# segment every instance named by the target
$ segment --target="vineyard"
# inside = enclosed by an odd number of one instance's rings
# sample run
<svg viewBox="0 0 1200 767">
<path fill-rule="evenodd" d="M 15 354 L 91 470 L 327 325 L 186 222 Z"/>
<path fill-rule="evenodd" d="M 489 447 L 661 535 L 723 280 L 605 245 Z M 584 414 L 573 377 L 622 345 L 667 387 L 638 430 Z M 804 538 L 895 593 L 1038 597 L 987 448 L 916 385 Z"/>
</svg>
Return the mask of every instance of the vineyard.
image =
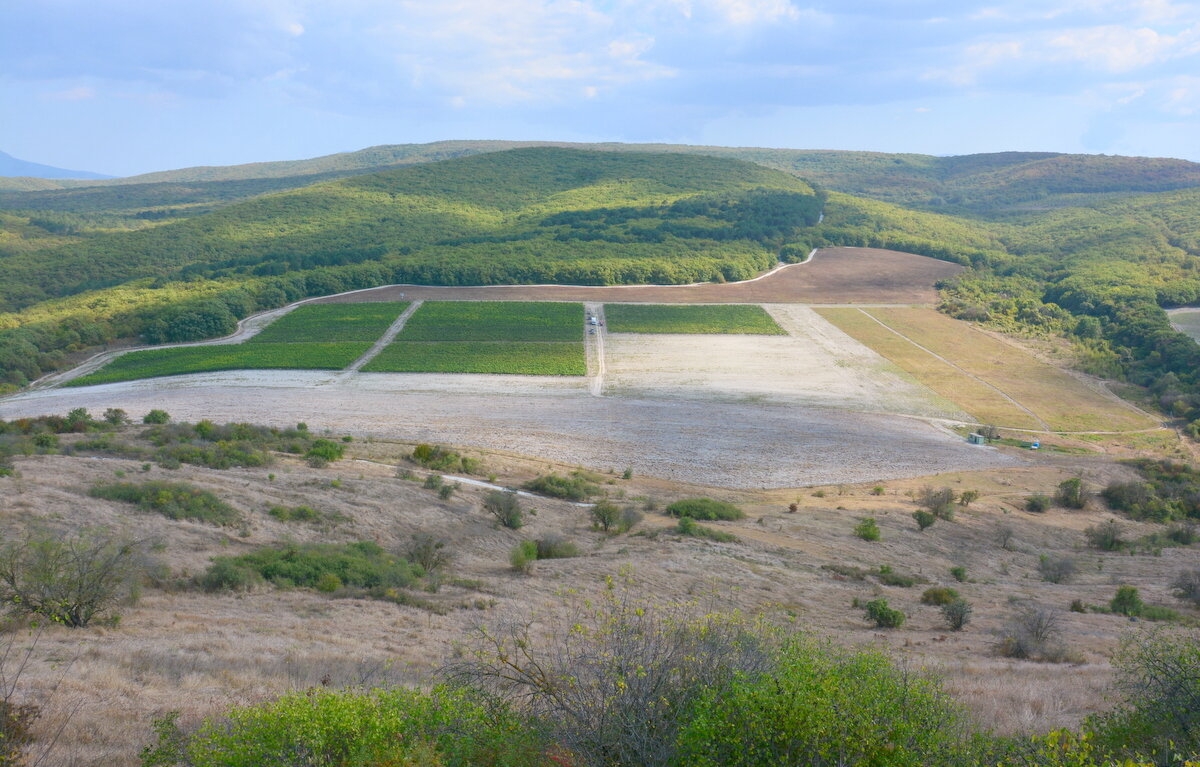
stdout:
<svg viewBox="0 0 1200 767">
<path fill-rule="evenodd" d="M 609 329 L 612 333 L 733 334 L 784 335 L 783 331 L 761 306 L 745 305 L 656 305 L 610 304 L 604 307 Z"/>
</svg>

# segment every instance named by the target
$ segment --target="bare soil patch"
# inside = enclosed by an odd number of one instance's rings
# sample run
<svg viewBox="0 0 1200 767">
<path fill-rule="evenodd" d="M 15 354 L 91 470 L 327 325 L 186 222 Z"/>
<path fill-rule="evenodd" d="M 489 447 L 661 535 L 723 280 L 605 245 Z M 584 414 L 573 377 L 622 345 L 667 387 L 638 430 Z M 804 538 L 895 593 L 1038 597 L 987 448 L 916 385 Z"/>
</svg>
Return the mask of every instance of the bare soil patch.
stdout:
<svg viewBox="0 0 1200 767">
<path fill-rule="evenodd" d="M 937 301 L 935 282 L 956 274 L 964 268 L 960 265 L 912 254 L 882 249 L 841 247 L 820 249 L 810 262 L 786 266 L 760 279 L 737 283 L 676 286 L 562 286 L 558 285 L 453 287 L 407 285 L 389 286 L 319 299 L 323 302 L 425 300 L 552 301 L 585 301 L 639 303 L 874 303 L 931 304 Z"/>
</svg>

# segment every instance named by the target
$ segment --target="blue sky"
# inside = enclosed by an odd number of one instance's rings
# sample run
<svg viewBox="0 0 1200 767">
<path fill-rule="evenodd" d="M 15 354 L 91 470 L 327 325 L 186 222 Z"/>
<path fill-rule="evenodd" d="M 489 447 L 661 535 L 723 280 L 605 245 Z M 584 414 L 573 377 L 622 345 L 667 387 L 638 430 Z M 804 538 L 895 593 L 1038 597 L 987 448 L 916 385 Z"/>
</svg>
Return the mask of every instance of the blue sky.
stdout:
<svg viewBox="0 0 1200 767">
<path fill-rule="evenodd" d="M 1165 0 L 819 0 L 6 0 L 0 3 L 0 149 L 26 160 L 121 175 L 183 166 L 300 158 L 376 145 L 467 138 L 645 141 L 958 154 L 1016 149 L 1182 157 L 1200 161 L 1200 4 Z"/>
</svg>

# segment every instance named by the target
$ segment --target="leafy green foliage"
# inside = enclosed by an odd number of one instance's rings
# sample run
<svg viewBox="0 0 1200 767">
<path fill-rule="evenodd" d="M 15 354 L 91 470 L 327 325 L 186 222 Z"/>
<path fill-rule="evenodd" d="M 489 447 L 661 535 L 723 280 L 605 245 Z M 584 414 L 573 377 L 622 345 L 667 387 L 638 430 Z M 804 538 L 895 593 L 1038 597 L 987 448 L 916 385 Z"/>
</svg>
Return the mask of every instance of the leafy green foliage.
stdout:
<svg viewBox="0 0 1200 767">
<path fill-rule="evenodd" d="M 861 520 L 854 526 L 854 534 L 858 537 L 866 541 L 872 542 L 881 540 L 881 532 L 875 519 L 869 517 Z"/>
<path fill-rule="evenodd" d="M 535 541 L 531 540 L 523 540 L 514 545 L 510 550 L 509 557 L 509 562 L 513 569 L 522 572 L 528 572 L 533 562 L 537 561 L 537 545 Z"/>
<path fill-rule="evenodd" d="M 139 583 L 149 566 L 142 542 L 104 528 L 93 528 L 67 532 L 37 527 L 10 538 L 0 545 L 0 602 L 20 613 L 42 617 L 71 628 L 84 627 L 98 619 L 117 619 L 119 608 L 135 599 Z"/>
<path fill-rule="evenodd" d="M 349 365 L 370 347 L 370 343 L 248 343 L 245 344 L 185 347 L 135 351 L 120 356 L 96 372 L 73 380 L 67 385 L 84 386 L 145 378 L 240 369 L 306 369 L 339 370 Z"/>
<path fill-rule="evenodd" d="M 282 588 L 298 587 L 316 588 L 320 579 L 327 574 L 335 575 L 342 584 L 380 592 L 409 586 L 425 574 L 420 567 L 388 552 L 373 542 L 362 541 L 348 544 L 313 544 L 261 547 L 249 553 L 232 557 L 216 557 L 201 582 L 212 591 L 229 588 L 229 572 L 240 571 L 240 577 L 245 583 L 260 579 Z"/>
<path fill-rule="evenodd" d="M 961 598 L 955 589 L 947 587 L 931 587 L 923 592 L 921 599 L 922 604 L 937 606 L 944 606 Z"/>
<path fill-rule="evenodd" d="M 584 376 L 587 372 L 584 344 L 579 342 L 417 342 L 396 341 L 385 348 L 362 369 L 368 372 L 420 372 L 566 376 Z"/>
<path fill-rule="evenodd" d="M 969 623 L 973 608 L 967 601 L 961 598 L 956 598 L 941 606 L 943 617 L 949 629 L 955 631 L 960 631 Z"/>
<path fill-rule="evenodd" d="M 1135 519 L 1164 522 L 1172 520 L 1189 518 L 1200 519 L 1200 470 L 1185 464 L 1162 460 L 1140 459 L 1128 462 L 1145 478 L 1143 482 L 1114 482 L 1109 484 L 1102 494 L 1109 507 L 1122 512 Z"/>
<path fill-rule="evenodd" d="M 358 302 L 354 303 L 310 304 L 299 306 L 273 322 L 250 339 L 247 343 L 375 342 L 408 306 L 407 302 Z"/>
<path fill-rule="evenodd" d="M 493 516 L 504 527 L 510 529 L 518 529 L 523 526 L 525 512 L 516 493 L 511 491 L 490 491 L 484 498 L 483 506 L 484 510 Z"/>
<path fill-rule="evenodd" d="M 424 303 L 408 320 L 398 338 L 404 341 L 578 341 L 582 339 L 584 318 L 582 304 L 549 302 L 454 301 L 432 301 Z"/>
<path fill-rule="evenodd" d="M 605 316 L 609 331 L 616 333 L 728 334 L 751 334 L 782 335 L 786 334 L 762 307 L 749 305 L 672 305 L 606 304 Z"/>
<path fill-rule="evenodd" d="M 524 489 L 544 495 L 574 501 L 582 501 L 601 492 L 601 488 L 578 473 L 565 477 L 552 473 L 547 475 L 541 476 L 527 482 L 523 485 Z"/>
<path fill-rule="evenodd" d="M 1133 617 L 1141 615 L 1145 607 L 1144 603 L 1141 599 L 1137 588 L 1129 585 L 1123 585 L 1118 587 L 1117 591 L 1111 601 L 1109 606 L 1112 612 Z"/>
<path fill-rule="evenodd" d="M 1082 509 L 1087 505 L 1088 495 L 1081 479 L 1076 477 L 1065 480 L 1058 485 L 1054 501 L 1060 506 L 1072 509 Z"/>
<path fill-rule="evenodd" d="M 1051 498 L 1043 494 L 1036 494 L 1026 498 L 1025 505 L 1025 510 L 1034 513 L 1043 513 L 1050 509 L 1053 502 Z"/>
<path fill-rule="evenodd" d="M 919 530 L 923 531 L 934 524 L 937 520 L 937 517 L 933 514 L 922 509 L 915 511 L 912 515 L 918 526 Z"/>
<path fill-rule="evenodd" d="M 667 506 L 665 510 L 668 515 L 679 517 L 689 517 L 696 520 L 723 521 L 730 521 L 742 519 L 745 515 L 740 508 L 732 504 L 707 498 L 693 498 L 676 501 Z"/>
<path fill-rule="evenodd" d="M 307 690 L 290 693 L 267 703 L 229 709 L 225 714 L 206 720 L 196 731 L 185 736 L 174 727 L 160 728 L 158 745 L 143 752 L 143 767 L 166 767 L 183 762 L 193 767 L 258 767 L 262 765 L 290 763 L 297 754 L 327 767 L 356 767 L 360 765 L 425 765 L 443 767 L 472 767 L 486 763 L 511 767 L 534 767 L 545 764 L 542 740 L 511 711 L 497 708 L 465 691 L 438 687 L 428 692 L 403 689 L 364 691 Z M 147 761 L 147 754 L 159 761 Z"/>
<path fill-rule="evenodd" d="M 122 482 L 96 485 L 88 492 L 93 497 L 135 504 L 144 510 L 155 512 L 174 520 L 192 520 L 220 526 L 235 526 L 243 520 L 240 512 L 211 493 L 182 482 L 148 481 L 143 483 Z"/>
<path fill-rule="evenodd" d="M 281 522 L 309 524 L 324 529 L 329 529 L 350 520 L 347 516 L 338 512 L 318 510 L 306 505 L 292 507 L 276 505 L 267 510 L 268 515 Z"/>
<path fill-rule="evenodd" d="M 479 474 L 480 466 L 478 459 L 471 458 L 445 447 L 426 444 L 418 444 L 409 458 L 421 465 L 436 471 L 448 470 L 453 471 L 462 471 L 469 474 Z"/>
<path fill-rule="evenodd" d="M 898 628 L 902 626 L 906 619 L 905 613 L 890 607 L 886 599 L 878 599 L 868 602 L 865 606 L 865 614 L 867 619 L 873 622 L 877 628 Z"/>
</svg>

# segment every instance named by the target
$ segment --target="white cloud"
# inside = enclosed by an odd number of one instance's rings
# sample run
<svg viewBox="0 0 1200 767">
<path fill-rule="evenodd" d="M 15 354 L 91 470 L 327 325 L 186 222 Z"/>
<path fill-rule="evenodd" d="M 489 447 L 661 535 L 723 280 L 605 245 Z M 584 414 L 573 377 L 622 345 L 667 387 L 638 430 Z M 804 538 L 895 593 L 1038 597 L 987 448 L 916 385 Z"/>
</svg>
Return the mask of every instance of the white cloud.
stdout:
<svg viewBox="0 0 1200 767">
<path fill-rule="evenodd" d="M 769 23 L 785 20 L 797 20 L 800 16 L 800 11 L 788 0 L 710 0 L 712 7 L 728 21 L 736 25 L 744 25 Z"/>
<path fill-rule="evenodd" d="M 1106 26 L 1067 30 L 1056 35 L 1048 41 L 1047 51 L 1050 58 L 1071 60 L 1116 73 L 1128 72 L 1166 59 L 1174 52 L 1180 41 L 1179 37 L 1162 34 L 1147 27 L 1134 29 L 1112 25 Z"/>
</svg>

